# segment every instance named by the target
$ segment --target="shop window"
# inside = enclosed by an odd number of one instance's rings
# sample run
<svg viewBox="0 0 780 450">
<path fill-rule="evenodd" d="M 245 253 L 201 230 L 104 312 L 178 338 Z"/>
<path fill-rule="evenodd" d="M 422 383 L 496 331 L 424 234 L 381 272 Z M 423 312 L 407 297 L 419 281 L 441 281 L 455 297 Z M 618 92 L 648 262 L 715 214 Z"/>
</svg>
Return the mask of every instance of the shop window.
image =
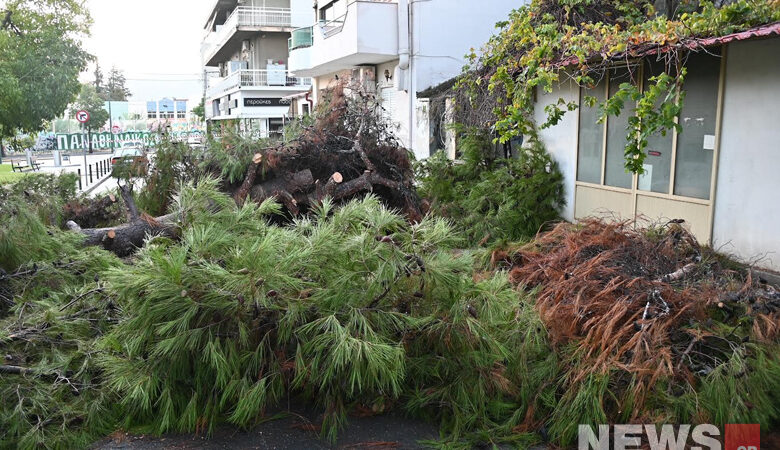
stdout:
<svg viewBox="0 0 780 450">
<path fill-rule="evenodd" d="M 708 200 L 710 196 L 713 163 L 714 157 L 720 70 L 720 58 L 716 51 L 690 54 L 686 65 L 688 72 L 683 87 L 685 94 L 682 111 L 678 120 L 683 130 L 676 134 L 670 130 L 665 135 L 658 133 L 648 138 L 647 155 L 643 166 L 645 173 L 637 177 L 637 190 L 669 194 L 672 180 L 672 166 L 674 166 L 674 195 Z M 651 77 L 664 72 L 664 61 L 644 61 L 640 72 L 639 67 L 633 68 L 633 78 L 626 67 L 610 68 L 602 80 L 592 89 L 580 89 L 580 106 L 579 143 L 577 163 L 577 181 L 600 184 L 603 176 L 604 185 L 632 189 L 633 174 L 626 172 L 624 162 L 627 120 L 634 111 L 634 105 L 627 103 L 619 116 L 609 116 L 605 124 L 597 122 L 600 116 L 599 106 L 589 107 L 584 102 L 585 96 L 595 96 L 597 105 L 604 101 L 607 82 L 610 97 L 617 92 L 620 84 L 641 77 L 643 86 L 649 86 Z"/>
<path fill-rule="evenodd" d="M 599 115 L 598 105 L 605 100 L 606 88 L 606 78 L 602 77 L 599 83 L 592 89 L 581 89 L 580 95 L 579 130 L 579 147 L 577 169 L 577 181 L 601 184 L 601 173 L 603 141 L 603 124 L 598 123 Z M 584 96 L 591 96 L 596 98 L 596 104 L 592 107 L 586 106 Z"/>
<path fill-rule="evenodd" d="M 646 172 L 638 177 L 638 190 L 669 194 L 672 155 L 674 134 L 672 130 L 668 130 L 665 136 L 660 133 L 656 133 L 648 138 L 648 144 L 646 150 L 647 155 L 643 167 Z M 647 60 L 644 65 L 643 86 L 649 86 L 650 78 L 662 74 L 665 66 L 663 62 L 651 61 Z M 658 104 L 663 100 L 659 99 Z"/>
<path fill-rule="evenodd" d="M 635 106 L 627 102 L 618 116 L 609 116 L 607 120 L 607 134 L 605 168 L 605 185 L 631 189 L 634 175 L 626 171 L 624 152 L 627 141 L 626 130 L 628 123 L 628 117 L 634 114 Z M 632 73 L 625 67 L 609 69 L 609 94 L 610 98 L 620 89 L 620 85 L 632 81 Z M 638 68 L 632 67 L 634 77 L 638 75 Z"/>
<path fill-rule="evenodd" d="M 717 101 L 720 66 L 720 58 L 704 53 L 690 55 L 687 66 L 689 71 L 683 86 L 686 93 L 679 120 L 682 130 L 678 137 L 676 157 L 674 194 L 703 199 L 709 199 L 710 194 L 711 176 L 715 145 Z"/>
</svg>

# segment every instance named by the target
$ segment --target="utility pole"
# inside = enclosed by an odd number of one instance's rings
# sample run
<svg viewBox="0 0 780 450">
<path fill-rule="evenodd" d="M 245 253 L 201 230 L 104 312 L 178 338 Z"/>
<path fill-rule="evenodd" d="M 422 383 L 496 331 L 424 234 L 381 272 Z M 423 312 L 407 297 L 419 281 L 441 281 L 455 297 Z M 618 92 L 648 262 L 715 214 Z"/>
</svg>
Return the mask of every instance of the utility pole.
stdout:
<svg viewBox="0 0 780 450">
<path fill-rule="evenodd" d="M 115 148 L 114 144 L 115 138 L 114 140 L 113 126 L 112 119 L 112 115 L 111 98 L 109 93 L 108 103 L 109 111 L 109 132 L 110 146 L 113 154 L 114 147 Z"/>
<path fill-rule="evenodd" d="M 83 141 L 83 152 L 84 164 L 84 168 L 85 178 L 86 176 L 86 172 L 88 164 L 87 163 L 87 143 Z M 86 123 L 82 123 L 82 136 L 84 137 L 88 136 L 84 132 L 86 129 Z"/>
</svg>

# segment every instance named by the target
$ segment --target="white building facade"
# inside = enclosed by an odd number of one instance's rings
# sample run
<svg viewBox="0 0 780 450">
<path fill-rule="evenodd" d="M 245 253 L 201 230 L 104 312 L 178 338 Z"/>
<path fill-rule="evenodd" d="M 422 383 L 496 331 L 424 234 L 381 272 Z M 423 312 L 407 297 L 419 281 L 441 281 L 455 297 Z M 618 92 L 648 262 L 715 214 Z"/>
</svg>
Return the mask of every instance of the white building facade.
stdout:
<svg viewBox="0 0 780 450">
<path fill-rule="evenodd" d="M 623 148 L 625 144 L 625 116 L 611 117 L 604 123 L 598 123 L 598 111 L 582 105 L 573 113 L 566 114 L 558 124 L 539 132 L 547 149 L 558 162 L 564 175 L 567 205 L 563 212 L 564 219 L 571 221 L 593 216 L 662 224 L 671 219 L 683 219 L 700 242 L 762 267 L 780 271 L 780 128 L 776 110 L 780 97 L 780 23 L 761 29 L 765 37 L 754 39 L 746 34 L 692 55 L 688 60 L 688 71 L 683 88 L 686 92 L 683 109 L 678 119 L 683 131 L 650 138 L 643 175 L 628 174 L 623 167 Z M 601 101 L 615 91 L 626 71 L 618 63 L 591 92 L 569 82 L 562 83 L 551 93 L 540 93 L 535 107 L 537 123 L 543 123 L 546 116 L 544 107 L 562 99 L 580 104 L 583 95 L 596 95 Z M 652 58 L 629 61 L 642 71 L 644 81 L 653 73 Z"/>
<path fill-rule="evenodd" d="M 207 81 L 204 106 L 207 120 L 214 126 L 224 125 L 261 136 L 280 130 L 290 111 L 288 96 L 311 90 L 311 78 L 293 77 L 288 70 L 288 41 L 291 31 L 306 24 L 311 15 L 311 4 L 309 0 L 217 0 L 210 12 L 205 26 L 206 34 L 200 49 Z"/>
<path fill-rule="evenodd" d="M 371 89 L 375 89 L 396 128 L 396 134 L 404 146 L 413 150 L 417 158 L 425 158 L 438 149 L 432 135 L 427 99 L 417 99 L 417 92 L 438 84 L 459 74 L 466 63 L 465 55 L 474 47 L 486 42 L 494 32 L 496 23 L 507 18 L 511 10 L 524 4 L 517 0 L 425 0 L 321 0 L 312 2 L 308 0 L 309 26 L 293 30 L 290 41 L 289 71 L 300 77 L 312 77 L 313 88 L 309 100 L 316 104 L 323 93 L 341 80 L 356 79 Z M 306 102 L 298 102 L 302 109 Z"/>
</svg>

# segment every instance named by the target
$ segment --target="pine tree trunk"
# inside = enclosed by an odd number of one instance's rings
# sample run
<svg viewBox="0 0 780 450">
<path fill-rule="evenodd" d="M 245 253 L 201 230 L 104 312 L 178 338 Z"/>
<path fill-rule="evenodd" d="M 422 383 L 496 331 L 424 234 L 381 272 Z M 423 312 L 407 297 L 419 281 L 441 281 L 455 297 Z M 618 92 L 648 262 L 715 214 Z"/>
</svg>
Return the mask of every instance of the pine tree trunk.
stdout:
<svg viewBox="0 0 780 450">
<path fill-rule="evenodd" d="M 84 246 L 100 246 L 106 250 L 110 251 L 121 257 L 129 255 L 142 246 L 147 235 L 156 236 L 163 236 L 173 238 L 178 237 L 178 228 L 175 222 L 175 215 L 167 215 L 156 218 L 146 217 L 140 218 L 130 223 L 115 227 L 82 229 L 79 225 L 70 220 L 66 224 L 70 230 L 79 232 L 86 236 Z"/>
</svg>

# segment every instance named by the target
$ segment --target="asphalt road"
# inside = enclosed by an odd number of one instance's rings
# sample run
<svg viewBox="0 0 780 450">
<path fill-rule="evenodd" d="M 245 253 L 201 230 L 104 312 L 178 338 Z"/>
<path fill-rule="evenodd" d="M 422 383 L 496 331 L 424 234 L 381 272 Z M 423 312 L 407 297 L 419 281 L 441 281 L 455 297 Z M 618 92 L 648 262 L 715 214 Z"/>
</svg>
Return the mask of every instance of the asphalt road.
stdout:
<svg viewBox="0 0 780 450">
<path fill-rule="evenodd" d="M 429 424 L 392 414 L 368 417 L 350 417 L 347 428 L 342 431 L 336 444 L 332 446 L 319 439 L 316 423 L 316 414 L 291 414 L 283 418 L 263 423 L 248 431 L 244 431 L 228 426 L 219 427 L 211 436 L 179 435 L 166 435 L 159 437 L 123 434 L 119 432 L 97 443 L 92 449 L 99 450 L 113 450 L 204 449 L 213 450 L 222 449 L 364 449 L 411 449 L 426 448 L 418 441 L 425 440 L 433 440 L 438 438 L 437 428 Z"/>
</svg>

